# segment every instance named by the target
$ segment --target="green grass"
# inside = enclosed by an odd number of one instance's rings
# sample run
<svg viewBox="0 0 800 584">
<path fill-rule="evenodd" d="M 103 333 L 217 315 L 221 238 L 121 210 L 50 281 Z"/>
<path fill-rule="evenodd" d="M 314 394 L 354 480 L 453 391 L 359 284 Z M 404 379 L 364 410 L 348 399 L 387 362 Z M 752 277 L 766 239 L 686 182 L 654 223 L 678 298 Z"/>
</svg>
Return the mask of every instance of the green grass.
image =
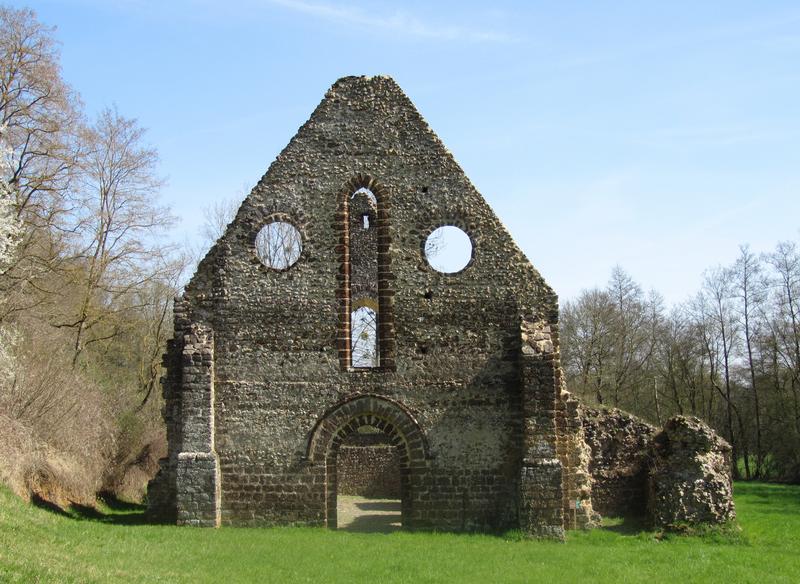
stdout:
<svg viewBox="0 0 800 584">
<path fill-rule="evenodd" d="M 101 514 L 78 510 L 65 516 L 26 504 L 0 488 L 0 582 L 266 582 L 484 582 L 723 582 L 800 582 L 800 487 L 743 483 L 735 485 L 740 531 L 712 532 L 696 536 L 659 536 L 622 520 L 610 520 L 603 529 L 570 533 L 567 543 L 525 540 L 517 532 L 501 536 L 422 533 L 362 534 L 306 528 L 249 529 L 245 528 L 199 529 L 143 524 L 141 508 L 134 506 L 103 508 Z"/>
</svg>

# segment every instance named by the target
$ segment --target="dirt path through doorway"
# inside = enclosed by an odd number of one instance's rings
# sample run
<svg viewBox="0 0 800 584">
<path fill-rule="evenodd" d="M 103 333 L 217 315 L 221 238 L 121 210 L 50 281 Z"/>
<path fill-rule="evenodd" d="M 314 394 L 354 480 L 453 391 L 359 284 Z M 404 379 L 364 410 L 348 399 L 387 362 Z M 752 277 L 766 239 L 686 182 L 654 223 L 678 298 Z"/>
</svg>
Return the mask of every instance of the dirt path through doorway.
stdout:
<svg viewBox="0 0 800 584">
<path fill-rule="evenodd" d="M 401 500 L 385 499 L 370 499 L 362 497 L 338 495 L 337 500 L 337 511 L 338 527 L 349 531 L 387 533 L 401 529 Z"/>
</svg>

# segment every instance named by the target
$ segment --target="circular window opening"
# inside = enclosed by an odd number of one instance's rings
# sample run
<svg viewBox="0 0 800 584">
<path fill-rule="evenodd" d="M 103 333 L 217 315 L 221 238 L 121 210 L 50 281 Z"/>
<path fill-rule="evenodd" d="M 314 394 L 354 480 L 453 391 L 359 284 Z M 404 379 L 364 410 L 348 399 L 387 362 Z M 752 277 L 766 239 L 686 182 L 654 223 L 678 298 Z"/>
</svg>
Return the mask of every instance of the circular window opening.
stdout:
<svg viewBox="0 0 800 584">
<path fill-rule="evenodd" d="M 434 230 L 426 239 L 424 251 L 426 259 L 432 268 L 441 273 L 454 273 L 462 270 L 469 264 L 472 258 L 473 247 L 470 237 L 460 228 L 453 226 L 443 226 Z"/>
<path fill-rule="evenodd" d="M 275 221 L 267 224 L 258 233 L 255 240 L 256 255 L 265 266 L 277 270 L 284 270 L 296 263 L 300 256 L 302 249 L 302 239 L 299 231 L 292 224 L 282 221 Z"/>
</svg>

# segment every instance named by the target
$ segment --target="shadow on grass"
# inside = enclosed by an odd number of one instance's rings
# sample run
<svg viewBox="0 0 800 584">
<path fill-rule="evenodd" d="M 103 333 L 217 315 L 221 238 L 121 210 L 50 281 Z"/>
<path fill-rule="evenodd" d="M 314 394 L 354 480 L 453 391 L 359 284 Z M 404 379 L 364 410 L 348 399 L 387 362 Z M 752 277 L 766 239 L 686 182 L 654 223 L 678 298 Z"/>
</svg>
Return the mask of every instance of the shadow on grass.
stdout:
<svg viewBox="0 0 800 584">
<path fill-rule="evenodd" d="M 66 517 L 72 517 L 69 513 L 57 505 L 41 497 L 37 494 L 33 494 L 31 497 L 31 502 L 35 507 Z"/>
<path fill-rule="evenodd" d="M 103 504 L 111 510 L 117 512 L 126 512 L 130 513 L 135 512 L 144 512 L 147 505 L 120 500 L 113 495 L 107 492 L 102 492 L 99 497 Z"/>
<path fill-rule="evenodd" d="M 65 509 L 35 494 L 31 499 L 31 503 L 39 508 L 66 518 L 82 521 L 93 521 L 107 524 L 126 525 L 143 525 L 151 523 L 146 516 L 146 506 L 122 501 L 112 497 L 99 498 L 99 505 L 95 507 L 74 503 Z"/>
<path fill-rule="evenodd" d="M 800 498 L 800 486 L 796 485 L 757 483 L 736 482 L 734 486 L 734 494 L 741 505 L 757 507 L 759 513 L 770 515 L 800 515 L 800 506 L 798 502 Z"/>
<path fill-rule="evenodd" d="M 74 518 L 81 520 L 95 521 L 107 524 L 118 525 L 143 525 L 151 523 L 146 516 L 146 507 L 141 505 L 137 505 L 115 500 L 111 503 L 107 498 L 101 501 L 108 512 L 101 507 L 97 508 L 75 504 L 71 505 L 70 510 Z"/>
<path fill-rule="evenodd" d="M 371 502 L 365 501 L 359 501 L 355 503 L 356 507 L 360 510 L 367 511 L 378 511 L 386 513 L 400 513 L 400 500 L 382 500 L 380 501 Z"/>
<path fill-rule="evenodd" d="M 143 525 L 153 523 L 146 515 L 146 505 L 123 501 L 107 493 L 102 495 L 100 499 L 101 505 L 100 509 L 88 508 L 87 513 L 81 518 L 98 521 L 108 524 L 123 525 Z"/>
<path fill-rule="evenodd" d="M 101 521 L 105 518 L 105 514 L 95 507 L 80 505 L 82 504 L 73 503 L 69 509 L 73 517 L 80 519 Z"/>
<path fill-rule="evenodd" d="M 652 527 L 649 526 L 645 518 L 641 516 L 631 515 L 615 517 L 609 519 L 607 524 L 601 524 L 599 527 L 600 530 L 625 536 L 635 536 L 648 531 L 652 531 Z"/>
<path fill-rule="evenodd" d="M 144 510 L 135 513 L 117 514 L 102 514 L 102 517 L 94 520 L 107 524 L 132 526 L 133 525 L 155 525 L 156 523 L 148 519 Z"/>
</svg>

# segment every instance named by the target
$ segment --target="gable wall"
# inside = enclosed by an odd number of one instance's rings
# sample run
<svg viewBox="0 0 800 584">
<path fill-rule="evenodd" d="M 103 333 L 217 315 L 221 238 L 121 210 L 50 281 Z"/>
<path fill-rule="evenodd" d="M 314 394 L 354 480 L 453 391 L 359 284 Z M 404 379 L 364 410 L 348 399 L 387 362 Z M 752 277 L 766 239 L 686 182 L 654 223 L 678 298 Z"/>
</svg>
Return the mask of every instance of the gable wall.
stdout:
<svg viewBox="0 0 800 584">
<path fill-rule="evenodd" d="M 324 476 L 304 459 L 310 433 L 325 410 L 360 392 L 385 396 L 403 404 L 415 417 L 429 442 L 430 458 L 411 474 L 413 525 L 460 529 L 515 526 L 523 425 L 518 368 L 520 315 L 556 324 L 556 298 L 529 264 L 489 208 L 393 81 L 386 78 L 347 78 L 334 85 L 316 112 L 282 153 L 244 203 L 235 220 L 200 267 L 184 296 L 190 320 L 208 325 L 214 332 L 215 447 L 222 477 L 221 515 L 223 523 L 323 522 L 324 516 Z M 394 370 L 342 371 L 337 351 L 340 255 L 337 216 L 340 190 L 357 174 L 370 175 L 387 192 L 395 338 Z M 303 235 L 303 253 L 296 265 L 282 273 L 263 267 L 252 251 L 256 233 L 274 212 L 291 216 Z M 467 230 L 476 245 L 472 264 L 460 274 L 442 275 L 428 267 L 421 248 L 428 233 L 441 224 L 455 224 Z"/>
</svg>

